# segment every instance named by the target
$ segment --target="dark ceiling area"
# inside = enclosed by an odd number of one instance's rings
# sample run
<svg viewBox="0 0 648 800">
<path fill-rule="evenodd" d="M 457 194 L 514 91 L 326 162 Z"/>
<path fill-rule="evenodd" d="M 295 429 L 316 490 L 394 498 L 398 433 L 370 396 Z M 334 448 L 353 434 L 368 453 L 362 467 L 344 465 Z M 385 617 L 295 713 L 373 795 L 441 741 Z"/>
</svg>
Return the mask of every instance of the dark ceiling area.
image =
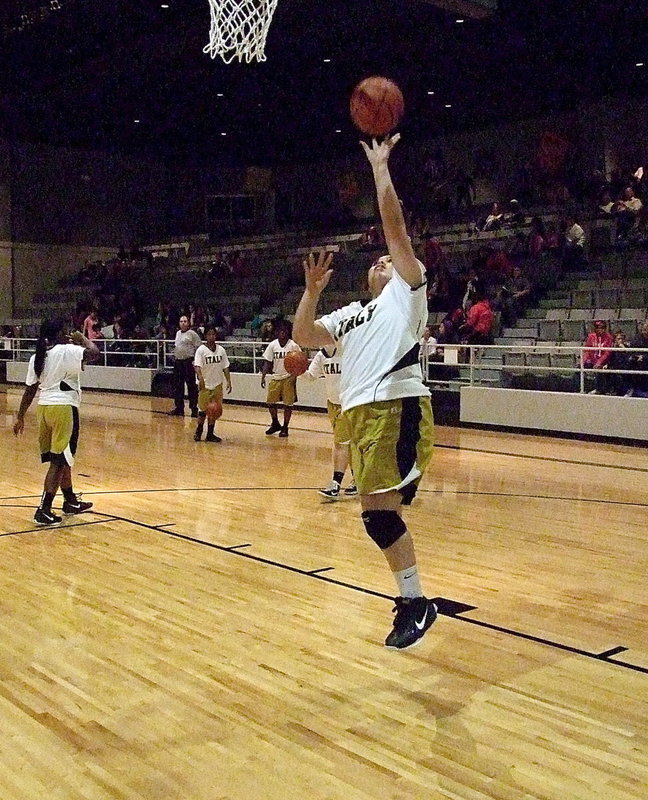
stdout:
<svg viewBox="0 0 648 800">
<path fill-rule="evenodd" d="M 500 0 L 498 12 L 490 18 L 458 20 L 426 0 L 280 0 L 268 37 L 265 63 L 225 63 L 202 53 L 208 37 L 209 7 L 205 0 L 4 0 L 0 8 L 0 138 L 122 151 L 183 160 L 211 159 L 227 164 L 269 164 L 292 160 L 309 160 L 347 153 L 357 139 L 348 116 L 349 93 L 357 81 L 371 74 L 385 74 L 400 83 L 406 99 L 406 115 L 401 128 L 407 137 L 431 137 L 452 130 L 560 110 L 608 95 L 646 97 L 648 80 L 648 3 L 631 0 Z"/>
</svg>

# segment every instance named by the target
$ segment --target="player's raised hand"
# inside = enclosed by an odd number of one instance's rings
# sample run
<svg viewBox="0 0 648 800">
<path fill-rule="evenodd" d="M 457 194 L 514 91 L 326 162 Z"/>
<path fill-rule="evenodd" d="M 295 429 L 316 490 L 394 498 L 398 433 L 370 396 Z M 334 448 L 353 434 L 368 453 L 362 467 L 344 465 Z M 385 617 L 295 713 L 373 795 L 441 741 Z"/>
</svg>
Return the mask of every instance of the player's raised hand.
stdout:
<svg viewBox="0 0 648 800">
<path fill-rule="evenodd" d="M 369 161 L 374 168 L 382 163 L 387 163 L 392 149 L 397 144 L 401 137 L 401 133 L 397 133 L 392 136 L 386 138 L 380 141 L 374 138 L 371 146 L 361 140 L 360 143 L 366 154 Z"/>
<path fill-rule="evenodd" d="M 317 294 L 321 293 L 325 289 L 328 284 L 333 271 L 330 267 L 333 255 L 322 250 L 318 253 L 317 260 L 313 253 L 309 254 L 308 258 L 304 260 L 303 264 L 305 276 L 305 283 L 307 291 Z"/>
</svg>

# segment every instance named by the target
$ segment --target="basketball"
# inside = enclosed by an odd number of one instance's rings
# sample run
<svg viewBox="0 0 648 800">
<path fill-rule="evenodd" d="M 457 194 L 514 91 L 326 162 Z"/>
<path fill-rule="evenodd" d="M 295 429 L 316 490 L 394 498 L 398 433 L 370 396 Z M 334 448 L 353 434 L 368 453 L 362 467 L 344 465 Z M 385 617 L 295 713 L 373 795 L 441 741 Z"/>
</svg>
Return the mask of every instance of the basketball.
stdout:
<svg viewBox="0 0 648 800">
<path fill-rule="evenodd" d="M 305 373 L 309 364 L 308 356 L 303 351 L 290 351 L 286 356 L 284 360 L 284 365 L 287 372 L 293 376 L 299 376 Z"/>
<path fill-rule="evenodd" d="M 350 111 L 353 122 L 360 131 L 371 136 L 385 136 L 396 128 L 402 118 L 404 110 L 404 100 L 400 88 L 392 81 L 384 77 L 374 76 L 365 79 L 356 86 L 352 93 L 350 103 Z"/>
<path fill-rule="evenodd" d="M 208 403 L 206 410 L 207 417 L 210 422 L 214 422 L 219 419 L 222 415 L 223 411 L 222 403 L 217 400 L 213 400 Z"/>
</svg>

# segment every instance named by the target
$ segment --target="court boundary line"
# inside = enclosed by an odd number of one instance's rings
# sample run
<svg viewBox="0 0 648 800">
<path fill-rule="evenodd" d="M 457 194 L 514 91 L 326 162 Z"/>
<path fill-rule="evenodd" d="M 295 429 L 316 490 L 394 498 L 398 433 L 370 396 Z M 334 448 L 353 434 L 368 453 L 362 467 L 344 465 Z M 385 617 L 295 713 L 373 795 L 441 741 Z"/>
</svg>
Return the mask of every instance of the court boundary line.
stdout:
<svg viewBox="0 0 648 800">
<path fill-rule="evenodd" d="M 84 491 L 83 494 L 88 496 L 105 495 L 132 494 L 176 492 L 249 492 L 256 491 L 260 492 L 275 491 L 303 491 L 314 492 L 318 491 L 318 487 L 251 487 L 174 487 L 150 489 L 132 489 Z M 583 503 L 642 508 L 648 507 L 648 503 L 597 498 L 585 498 L 565 496 L 523 494 L 500 492 L 480 492 L 465 490 L 459 490 L 447 493 L 453 496 L 496 497 L 517 499 L 566 501 L 576 503 Z M 11 500 L 26 500 L 40 497 L 40 494 L 0 497 L 0 507 L 14 507 L 31 508 L 31 506 L 14 505 L 4 502 Z M 417 494 L 442 495 L 446 493 L 443 489 L 419 489 Z M 346 498 L 351 501 L 355 498 Z M 176 523 L 167 523 L 171 525 Z"/>
<path fill-rule="evenodd" d="M 126 517 L 99 512 L 95 512 L 113 520 L 135 525 L 183 541 L 245 558 L 260 564 L 271 566 L 337 586 L 394 602 L 394 596 L 321 574 L 322 569 L 335 569 L 327 568 L 307 570 L 236 549 L 242 545 L 225 546 L 203 540 L 175 531 L 171 531 Z M 506 627 L 461 615 L 477 608 L 473 606 L 466 610 L 450 614 L 439 613 L 445 616 L 528 641 L 617 666 L 648 675 L 648 668 L 613 658 L 611 656 L 629 649 L 621 646 L 607 650 L 602 653 L 596 653 Z M 446 598 L 431 598 L 441 600 Z"/>
</svg>

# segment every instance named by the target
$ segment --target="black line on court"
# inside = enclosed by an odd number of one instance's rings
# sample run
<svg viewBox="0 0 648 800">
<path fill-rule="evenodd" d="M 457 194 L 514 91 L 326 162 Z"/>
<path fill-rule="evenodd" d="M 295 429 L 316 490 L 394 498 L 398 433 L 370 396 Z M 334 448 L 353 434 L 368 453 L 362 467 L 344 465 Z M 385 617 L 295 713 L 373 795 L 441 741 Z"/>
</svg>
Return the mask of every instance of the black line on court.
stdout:
<svg viewBox="0 0 648 800">
<path fill-rule="evenodd" d="M 176 525 L 176 523 L 172 522 L 168 523 L 159 524 L 157 527 L 160 528 L 171 527 Z"/>
<path fill-rule="evenodd" d="M 598 654 L 598 658 L 603 659 L 607 659 L 622 652 L 627 652 L 628 648 L 620 646 L 613 648 Z"/>
<path fill-rule="evenodd" d="M 307 574 L 312 576 L 321 573 L 334 570 L 334 567 L 325 567 L 312 570 L 310 570 Z"/>
<path fill-rule="evenodd" d="M 98 524 L 106 522 L 104 519 L 81 522 L 66 525 L 61 523 L 50 525 L 42 525 L 29 529 L 17 531 L 0 533 L 0 538 L 2 537 L 15 536 L 35 532 L 42 532 L 57 531 Z"/>
<path fill-rule="evenodd" d="M 546 456 L 489 450 L 485 449 L 455 445 L 437 443 L 434 448 L 480 453 L 482 454 L 543 461 L 575 465 L 580 466 L 586 466 L 641 472 L 648 472 L 648 468 L 635 467 L 624 465 L 614 465 L 598 462 L 584 461 Z"/>
<path fill-rule="evenodd" d="M 599 654 L 508 628 L 461 615 L 468 610 L 474 610 L 478 607 L 465 605 L 446 598 L 432 598 L 441 614 L 461 621 L 528 641 L 602 662 L 612 664 L 648 675 L 648 668 L 611 658 L 603 658 Z M 317 570 L 306 570 L 269 559 L 243 552 L 233 547 L 227 547 L 173 531 L 168 530 L 129 518 L 110 514 L 103 514 L 106 518 L 121 521 L 161 533 L 188 542 L 224 552 L 228 552 L 259 563 L 280 568 L 287 571 L 372 596 L 393 601 L 393 596 L 323 575 Z M 445 613 L 445 609 L 449 609 L 451 613 Z"/>
<path fill-rule="evenodd" d="M 252 543 L 244 543 L 242 544 L 230 546 L 226 548 L 225 549 L 231 552 L 233 552 L 241 548 L 245 548 L 253 546 L 250 544 Z"/>
<path fill-rule="evenodd" d="M 648 675 L 648 668 L 635 665 L 630 663 L 610 658 L 604 658 L 600 655 L 586 650 L 528 634 L 512 629 L 478 620 L 473 619 L 469 617 L 456 617 L 462 621 L 529 641 L 552 647 L 553 648 L 600 661 L 617 665 Z M 621 648 L 621 652 L 627 650 L 627 648 Z"/>
<path fill-rule="evenodd" d="M 453 496 L 498 497 L 517 499 L 550 500 L 616 506 L 644 508 L 648 507 L 648 503 L 592 498 L 546 495 L 524 494 L 501 492 L 494 492 L 467 490 L 459 490 L 448 493 Z M 259 486 L 259 487 L 182 487 L 147 489 L 113 490 L 84 491 L 83 495 L 128 494 L 184 492 L 252 492 L 277 491 L 278 487 Z M 41 494 L 0 497 L 0 503 L 11 500 L 39 498 Z M 290 487 L 282 486 L 280 491 L 318 491 L 318 487 Z M 419 489 L 418 494 L 427 494 L 442 495 L 446 493 L 444 489 Z"/>
</svg>

